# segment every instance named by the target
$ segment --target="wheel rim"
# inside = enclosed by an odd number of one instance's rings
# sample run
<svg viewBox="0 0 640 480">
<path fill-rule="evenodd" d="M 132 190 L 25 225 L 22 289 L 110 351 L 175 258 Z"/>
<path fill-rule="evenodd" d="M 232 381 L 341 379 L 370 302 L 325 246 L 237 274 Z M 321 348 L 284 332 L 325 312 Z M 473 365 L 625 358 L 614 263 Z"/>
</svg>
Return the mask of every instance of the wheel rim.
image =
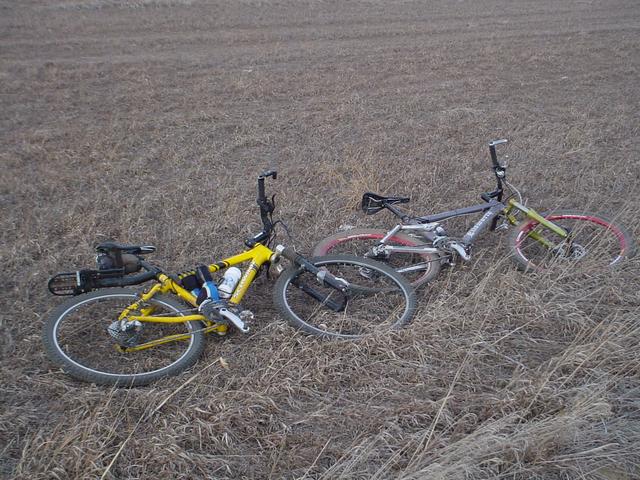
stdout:
<svg viewBox="0 0 640 480">
<path fill-rule="evenodd" d="M 578 263 L 584 268 L 600 268 L 614 265 L 622 260 L 628 247 L 624 234 L 617 227 L 602 219 L 591 215 L 569 214 L 557 214 L 544 217 L 570 231 L 570 241 L 563 240 L 560 236 L 543 227 L 539 228 L 540 224 L 533 220 L 526 223 L 517 234 L 514 248 L 532 269 L 545 270 L 556 267 Z M 529 236 L 534 231 L 543 232 L 544 237 L 556 245 L 555 249 L 548 249 Z"/>
<path fill-rule="evenodd" d="M 408 299 L 408 293 L 402 284 L 386 274 L 381 268 L 365 263 L 329 260 L 325 261 L 313 261 L 316 266 L 321 266 L 337 277 L 343 278 L 355 286 L 345 295 L 332 288 L 321 285 L 313 274 L 301 270 L 285 282 L 282 294 L 286 308 L 301 322 L 305 324 L 310 332 L 317 335 L 347 338 L 355 338 L 398 327 L 403 323 L 409 313 L 410 305 Z M 324 298 L 344 307 L 342 311 L 334 311 L 321 301 L 304 292 L 294 282 L 311 287 Z M 368 269 L 367 277 L 362 274 L 362 268 Z"/>
<path fill-rule="evenodd" d="M 424 255 L 413 253 L 399 253 L 397 254 L 391 254 L 386 258 L 371 258 L 377 261 L 384 263 L 405 277 L 409 283 L 415 286 L 421 284 L 429 277 L 433 259 L 428 255 Z M 322 254 L 350 254 L 358 256 L 363 256 L 387 234 L 368 233 L 366 234 L 357 234 L 349 236 L 337 238 L 328 243 Z M 414 246 L 419 243 L 393 236 L 387 243 L 391 245 Z M 415 266 L 419 264 L 425 264 L 424 270 L 410 271 L 402 270 L 408 267 Z"/>
<path fill-rule="evenodd" d="M 107 327 L 116 320 L 124 308 L 132 303 L 137 297 L 133 295 L 114 294 L 86 299 L 70 307 L 59 316 L 53 328 L 53 341 L 60 355 L 76 367 L 91 373 L 115 378 L 125 376 L 133 380 L 148 375 L 157 374 L 169 369 L 181 361 L 187 354 L 195 341 L 192 335 L 189 340 L 172 342 L 147 349 L 128 353 L 120 352 L 116 349 L 117 342 L 107 333 Z M 191 324 L 187 323 L 169 324 L 160 324 L 144 322 L 140 338 L 141 343 L 173 334 L 188 333 L 193 331 Z M 160 300 L 153 299 L 148 305 L 155 307 L 154 315 L 170 314 L 177 315 L 178 310 L 173 306 Z"/>
</svg>

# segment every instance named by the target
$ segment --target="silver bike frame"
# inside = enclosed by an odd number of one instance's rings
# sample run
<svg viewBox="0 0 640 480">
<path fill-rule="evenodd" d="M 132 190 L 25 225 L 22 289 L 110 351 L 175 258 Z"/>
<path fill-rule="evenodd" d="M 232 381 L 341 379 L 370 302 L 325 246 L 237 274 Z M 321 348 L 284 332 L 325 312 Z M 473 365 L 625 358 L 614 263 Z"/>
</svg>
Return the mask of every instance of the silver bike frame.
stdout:
<svg viewBox="0 0 640 480">
<path fill-rule="evenodd" d="M 444 250 L 430 246 L 426 244 L 417 246 L 401 246 L 385 245 L 387 241 L 400 231 L 412 231 L 417 233 L 427 241 L 433 241 L 439 237 L 435 232 L 440 220 L 443 220 L 484 211 L 485 213 L 465 234 L 462 238 L 461 243 L 463 248 L 472 244 L 475 240 L 506 207 L 504 203 L 494 200 L 490 202 L 476 205 L 461 209 L 453 210 L 417 219 L 421 223 L 417 224 L 398 224 L 393 228 L 381 239 L 380 244 L 384 246 L 384 252 L 387 253 L 395 252 L 400 253 L 432 253 L 442 256 L 446 254 Z M 462 255 L 464 259 L 466 255 Z"/>
</svg>

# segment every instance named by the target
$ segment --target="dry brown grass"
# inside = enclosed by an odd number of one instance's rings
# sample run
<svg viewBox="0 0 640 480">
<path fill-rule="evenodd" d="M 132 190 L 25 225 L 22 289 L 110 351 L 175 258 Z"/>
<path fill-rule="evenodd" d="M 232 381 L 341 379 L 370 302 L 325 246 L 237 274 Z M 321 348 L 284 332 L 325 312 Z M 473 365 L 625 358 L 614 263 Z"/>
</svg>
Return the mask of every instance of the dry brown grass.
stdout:
<svg viewBox="0 0 640 480">
<path fill-rule="evenodd" d="M 198 366 L 180 377 L 135 390 L 110 390 L 79 383 L 63 375 L 45 357 L 39 335 L 45 314 L 57 303 L 44 288 L 49 274 L 90 264 L 93 243 L 108 238 L 159 245 L 155 260 L 175 270 L 231 253 L 259 226 L 254 199 L 254 177 L 266 166 L 278 167 L 278 214 L 287 220 L 302 252 L 342 225 L 390 225 L 389 216 L 365 217 L 354 208 L 363 190 L 412 195 L 412 209 L 426 213 L 475 201 L 480 190 L 491 186 L 485 143 L 492 138 L 509 137 L 512 179 L 537 208 L 592 206 L 619 219 L 637 235 L 639 160 L 638 97 L 640 9 L 635 1 L 594 2 L 350 2 L 110 0 L 42 2 L 0 2 L 0 216 L 0 259 L 5 274 L 0 315 L 3 353 L 0 422 L 0 475 L 18 478 L 225 478 L 631 479 L 640 477 L 640 405 L 637 259 L 618 271 L 589 276 L 577 271 L 551 277 L 522 275 L 508 263 L 500 235 L 483 239 L 471 264 L 445 272 L 432 287 L 420 292 L 421 310 L 411 327 L 392 336 L 352 343 L 320 341 L 294 332 L 270 305 L 269 282 L 258 282 L 246 305 L 258 314 L 253 336 L 211 339 Z"/>
</svg>

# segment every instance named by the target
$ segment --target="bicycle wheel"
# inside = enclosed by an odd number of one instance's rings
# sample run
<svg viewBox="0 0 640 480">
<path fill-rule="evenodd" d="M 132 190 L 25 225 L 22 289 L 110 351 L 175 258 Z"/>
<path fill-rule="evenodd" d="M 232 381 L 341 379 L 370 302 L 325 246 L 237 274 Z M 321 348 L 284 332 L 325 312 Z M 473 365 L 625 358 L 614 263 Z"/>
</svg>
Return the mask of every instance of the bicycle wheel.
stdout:
<svg viewBox="0 0 640 480">
<path fill-rule="evenodd" d="M 416 306 L 415 294 L 407 281 L 388 266 L 365 258 L 348 255 L 334 255 L 312 258 L 311 263 L 348 282 L 349 286 L 345 292 L 323 285 L 315 275 L 296 265 L 290 267 L 280 275 L 274 289 L 274 302 L 291 324 L 310 334 L 328 337 L 357 338 L 378 331 L 396 329 L 408 323 L 414 315 Z"/>
<path fill-rule="evenodd" d="M 140 298 L 137 292 L 130 289 L 113 288 L 89 293 L 77 296 L 64 303 L 50 314 L 45 324 L 43 338 L 46 349 L 51 359 L 72 376 L 81 380 L 99 384 L 122 386 L 145 385 L 165 376 L 174 375 L 186 369 L 194 364 L 204 348 L 204 341 L 201 322 L 193 321 L 181 323 L 161 323 L 143 322 L 139 332 L 133 333 L 127 340 L 129 346 L 139 345 L 171 335 L 189 333 L 188 340 L 172 341 L 141 350 L 126 352 L 118 349 L 118 343 L 108 329 L 124 309 Z M 184 315 L 185 307 L 171 298 L 156 296 L 141 305 L 147 314 L 158 316 L 175 316 Z"/>
<path fill-rule="evenodd" d="M 553 268 L 560 269 L 577 264 L 586 269 L 600 269 L 617 265 L 625 259 L 634 255 L 635 249 L 631 236 L 621 227 L 604 217 L 590 213 L 559 210 L 552 212 L 543 213 L 542 216 L 565 229 L 570 234 L 568 238 L 563 238 L 532 219 L 526 220 L 517 226 L 510 236 L 509 245 L 513 259 L 519 268 L 526 271 L 545 271 Z M 538 235 L 552 243 L 553 247 L 545 246 L 539 239 L 533 238 Z"/>
<path fill-rule="evenodd" d="M 317 244 L 313 252 L 313 256 L 321 256 L 333 254 L 349 254 L 366 257 L 386 264 L 405 277 L 414 288 L 431 281 L 439 274 L 441 266 L 438 255 L 427 253 L 422 254 L 393 252 L 387 254 L 383 253 L 376 255 L 372 254 L 372 249 L 377 243 L 389 233 L 381 229 L 353 229 L 345 231 L 339 232 L 324 239 Z M 385 243 L 395 246 L 417 246 L 425 243 L 419 239 L 399 232 Z"/>
</svg>

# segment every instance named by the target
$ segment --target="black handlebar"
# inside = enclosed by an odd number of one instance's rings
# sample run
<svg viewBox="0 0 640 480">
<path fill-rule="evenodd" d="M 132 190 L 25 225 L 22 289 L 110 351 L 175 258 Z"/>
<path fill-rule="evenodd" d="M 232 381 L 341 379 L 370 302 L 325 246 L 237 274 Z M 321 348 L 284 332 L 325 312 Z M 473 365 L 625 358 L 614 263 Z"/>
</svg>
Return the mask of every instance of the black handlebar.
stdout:
<svg viewBox="0 0 640 480">
<path fill-rule="evenodd" d="M 271 199 L 267 199 L 265 187 L 265 178 L 272 177 L 277 180 L 277 170 L 268 170 L 258 176 L 258 194 L 257 203 L 260 208 L 260 214 L 263 225 L 263 231 L 256 235 L 246 240 L 245 243 L 250 248 L 261 242 L 269 239 L 273 226 L 270 216 L 275 209 L 274 200 L 275 194 Z"/>
<path fill-rule="evenodd" d="M 267 199 L 265 189 L 265 179 L 272 176 L 274 180 L 277 179 L 277 171 L 273 170 L 269 170 L 262 173 L 258 178 L 258 193 L 257 204 L 261 207 L 261 211 L 266 211 L 266 213 L 272 213 L 274 209 L 273 202 Z"/>
<path fill-rule="evenodd" d="M 266 198 L 265 187 L 265 179 L 272 176 L 274 180 L 277 179 L 277 170 L 268 170 L 259 175 L 258 180 L 258 204 L 262 209 L 263 204 L 268 205 L 268 199 Z"/>
<path fill-rule="evenodd" d="M 506 167 L 501 165 L 498 160 L 496 150 L 496 146 L 507 143 L 509 141 L 505 139 L 498 140 L 494 140 L 489 143 L 490 154 L 494 172 L 497 182 L 497 188 L 492 192 L 486 192 L 480 195 L 484 201 L 489 202 L 494 198 L 498 198 L 498 201 L 502 201 L 503 193 L 503 187 L 502 182 L 506 175 Z"/>
</svg>

